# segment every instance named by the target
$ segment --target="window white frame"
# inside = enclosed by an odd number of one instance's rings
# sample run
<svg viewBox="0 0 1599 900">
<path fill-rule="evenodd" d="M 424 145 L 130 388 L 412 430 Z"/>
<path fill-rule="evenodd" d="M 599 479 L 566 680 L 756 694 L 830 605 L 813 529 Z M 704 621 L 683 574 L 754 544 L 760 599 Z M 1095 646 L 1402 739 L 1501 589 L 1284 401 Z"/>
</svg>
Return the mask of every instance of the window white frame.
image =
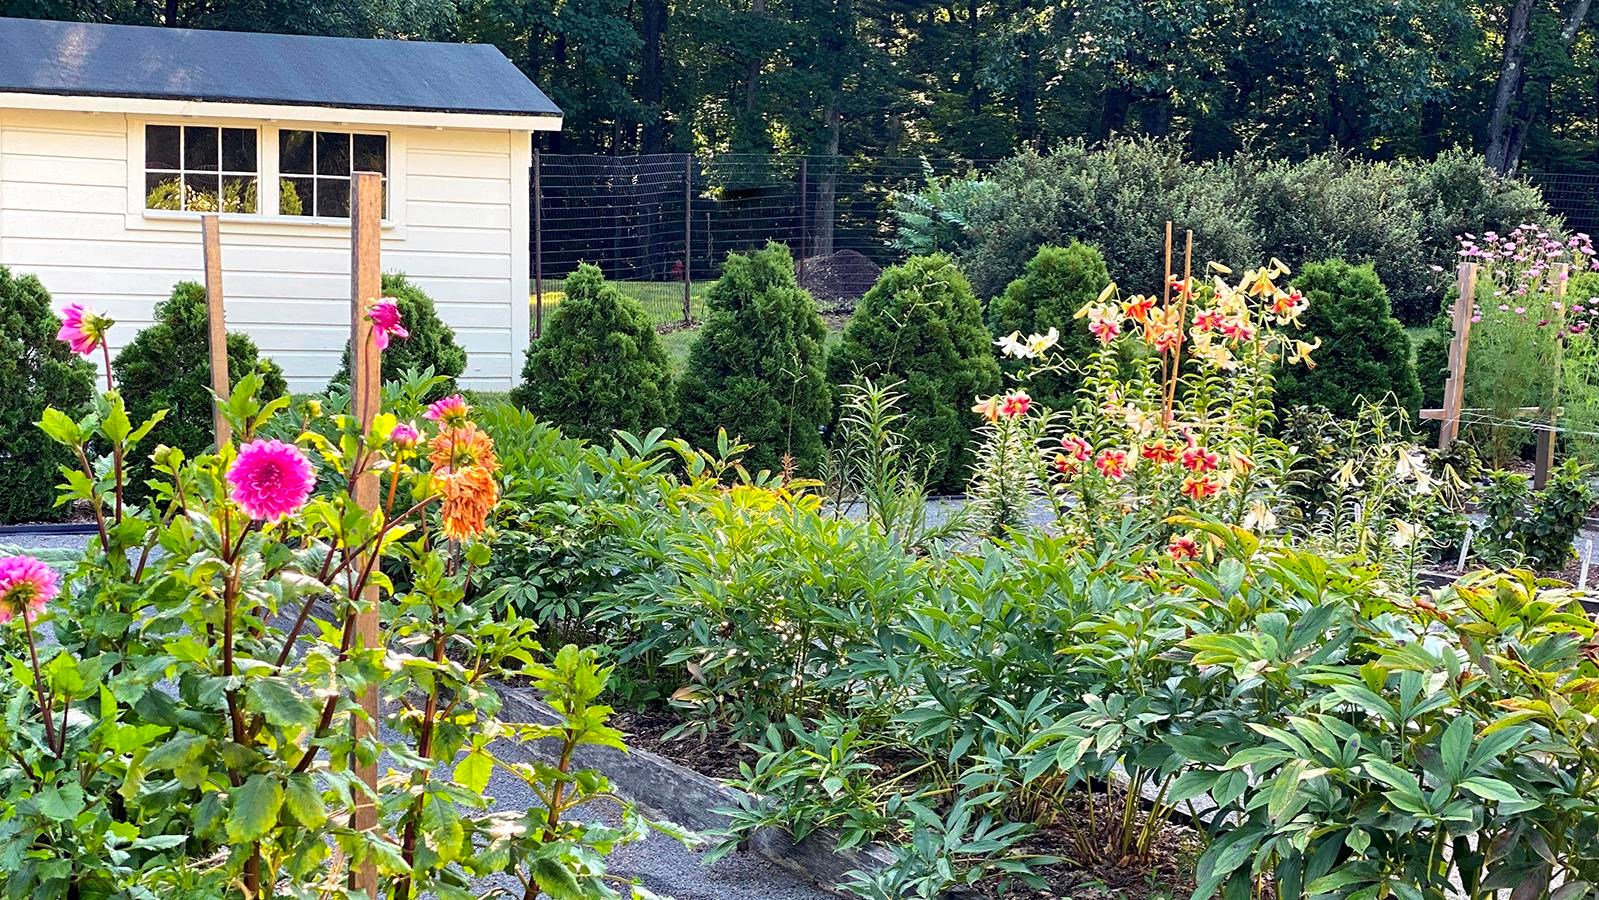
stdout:
<svg viewBox="0 0 1599 900">
<path fill-rule="evenodd" d="M 283 130 L 336 131 L 387 135 L 388 210 L 381 224 L 387 238 L 404 238 L 406 201 L 407 144 L 405 127 L 380 128 L 345 122 L 278 119 L 261 120 L 215 116 L 161 116 L 139 117 L 127 116 L 127 186 L 126 227 L 136 230 L 192 231 L 199 211 L 145 210 L 145 126 L 149 124 L 256 128 L 257 132 L 258 204 L 257 213 L 221 213 L 221 220 L 230 224 L 234 233 L 317 235 L 349 230 L 349 218 L 280 215 L 279 133 Z"/>
</svg>

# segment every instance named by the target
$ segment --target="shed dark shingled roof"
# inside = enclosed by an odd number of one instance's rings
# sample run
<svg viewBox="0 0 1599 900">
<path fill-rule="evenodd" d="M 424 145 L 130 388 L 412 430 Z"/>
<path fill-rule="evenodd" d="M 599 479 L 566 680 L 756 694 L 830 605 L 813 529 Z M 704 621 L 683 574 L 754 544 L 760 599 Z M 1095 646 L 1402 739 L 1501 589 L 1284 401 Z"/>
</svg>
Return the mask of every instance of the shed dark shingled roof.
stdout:
<svg viewBox="0 0 1599 900">
<path fill-rule="evenodd" d="M 494 46 L 485 45 L 267 34 L 0 18 L 0 92 L 300 105 L 327 107 L 521 115 L 561 115 L 557 106 Z"/>
</svg>

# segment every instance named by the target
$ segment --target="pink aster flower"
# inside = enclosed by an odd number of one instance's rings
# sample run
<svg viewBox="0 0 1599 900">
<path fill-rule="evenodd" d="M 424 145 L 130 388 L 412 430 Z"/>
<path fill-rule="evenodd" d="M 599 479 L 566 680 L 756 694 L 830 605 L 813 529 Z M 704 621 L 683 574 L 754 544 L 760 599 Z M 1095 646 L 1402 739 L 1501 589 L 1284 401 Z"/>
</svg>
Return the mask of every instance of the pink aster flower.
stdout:
<svg viewBox="0 0 1599 900">
<path fill-rule="evenodd" d="M 113 323 L 110 319 L 100 314 L 85 309 L 81 304 L 74 303 L 67 306 L 62 312 L 62 326 L 58 332 L 57 339 L 67 343 L 73 351 L 86 356 L 90 355 L 100 347 L 105 338 L 106 332 Z"/>
<path fill-rule="evenodd" d="M 471 409 L 462 395 L 456 394 L 431 403 L 424 413 L 424 418 L 450 426 L 464 424 Z"/>
<path fill-rule="evenodd" d="M 410 334 L 403 324 L 398 306 L 394 298 L 385 297 L 373 304 L 368 314 L 374 326 L 376 346 L 380 351 L 388 349 L 391 338 L 409 339 Z"/>
<path fill-rule="evenodd" d="M 0 557 L 0 624 L 7 624 L 19 613 L 30 623 L 43 611 L 47 603 L 56 597 L 59 591 L 58 577 L 54 570 L 37 559 L 27 556 Z"/>
<path fill-rule="evenodd" d="M 415 427 L 407 422 L 396 425 L 390 435 L 390 440 L 397 446 L 404 449 L 408 449 L 417 445 L 421 439 L 421 435 Z"/>
<path fill-rule="evenodd" d="M 315 484 L 315 472 L 310 462 L 298 447 L 276 440 L 258 441 L 245 444 L 226 473 L 227 480 L 232 487 L 230 496 L 251 518 L 273 523 L 299 510 L 306 502 Z"/>
</svg>

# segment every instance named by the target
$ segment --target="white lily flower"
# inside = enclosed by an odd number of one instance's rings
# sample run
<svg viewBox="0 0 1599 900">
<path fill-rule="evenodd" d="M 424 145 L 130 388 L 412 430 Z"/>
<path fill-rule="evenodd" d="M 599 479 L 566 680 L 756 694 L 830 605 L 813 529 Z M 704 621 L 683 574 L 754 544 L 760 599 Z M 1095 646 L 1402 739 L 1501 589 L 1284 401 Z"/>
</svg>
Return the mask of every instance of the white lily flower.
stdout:
<svg viewBox="0 0 1599 900">
<path fill-rule="evenodd" d="M 1014 331 L 1009 334 L 998 338 L 994 342 L 1004 355 L 1020 359 L 1029 358 L 1034 355 L 1028 343 L 1023 341 L 1019 331 Z"/>
<path fill-rule="evenodd" d="M 1247 530 L 1263 534 L 1272 530 L 1276 526 L 1277 520 L 1273 512 L 1263 500 L 1257 498 L 1251 504 L 1243 520 L 1243 527 Z"/>
<path fill-rule="evenodd" d="M 1057 344 L 1060 336 L 1058 328 L 1052 326 L 1046 334 L 1031 334 L 1027 341 L 1027 348 L 1032 356 L 1038 357 L 1043 355 Z"/>
</svg>

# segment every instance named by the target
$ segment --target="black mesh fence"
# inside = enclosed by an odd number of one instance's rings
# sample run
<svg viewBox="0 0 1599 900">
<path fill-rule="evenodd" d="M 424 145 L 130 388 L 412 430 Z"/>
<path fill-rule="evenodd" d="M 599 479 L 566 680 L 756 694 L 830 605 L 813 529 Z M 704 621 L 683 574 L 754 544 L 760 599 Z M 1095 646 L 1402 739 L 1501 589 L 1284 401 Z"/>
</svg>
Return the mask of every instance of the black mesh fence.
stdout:
<svg viewBox="0 0 1599 900">
<path fill-rule="evenodd" d="M 1529 172 L 1522 175 L 1524 179 L 1540 188 L 1546 202 L 1554 212 L 1564 217 L 1567 229 L 1599 237 L 1599 173 L 1543 172 Z"/>
<path fill-rule="evenodd" d="M 975 162 L 908 158 L 870 159 L 729 154 L 705 156 L 677 154 L 622 157 L 542 154 L 536 157 L 533 184 L 533 252 L 537 298 L 534 327 L 562 298 L 562 280 L 582 262 L 597 265 L 661 325 L 686 324 L 700 317 L 707 288 L 718 276 L 727 254 L 762 247 L 772 240 L 787 245 L 794 255 L 799 279 L 824 307 L 848 310 L 874 281 L 882 268 L 904 257 L 894 244 L 897 221 L 891 210 L 893 193 L 924 188 L 931 177 L 972 172 L 982 167 Z"/>
</svg>

